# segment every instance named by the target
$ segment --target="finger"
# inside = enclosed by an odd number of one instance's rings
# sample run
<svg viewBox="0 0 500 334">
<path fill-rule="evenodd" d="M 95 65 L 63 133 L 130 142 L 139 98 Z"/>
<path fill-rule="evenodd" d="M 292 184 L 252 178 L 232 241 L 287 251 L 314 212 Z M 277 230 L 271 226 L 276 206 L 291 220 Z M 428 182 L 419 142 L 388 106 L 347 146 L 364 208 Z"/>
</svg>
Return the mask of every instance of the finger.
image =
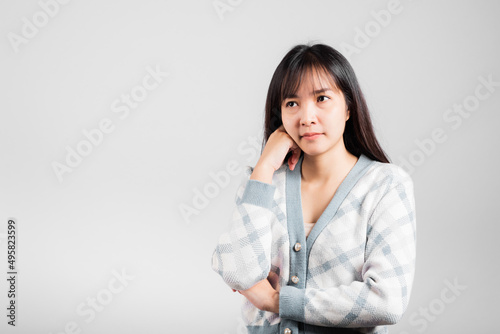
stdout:
<svg viewBox="0 0 500 334">
<path fill-rule="evenodd" d="M 293 153 L 289 159 L 289 165 L 291 170 L 295 170 L 294 169 L 297 163 L 300 156 L 301 151 L 300 148 L 296 147 L 298 148 L 292 150 Z"/>
<path fill-rule="evenodd" d="M 286 131 L 283 124 L 281 124 L 280 127 L 279 126 L 277 130 L 283 132 L 287 133 L 286 132 Z"/>
<path fill-rule="evenodd" d="M 298 161 L 300 157 L 301 153 L 301 149 L 297 147 L 297 148 L 294 152 L 294 163 L 296 164 Z"/>
<path fill-rule="evenodd" d="M 294 156 L 293 154 L 289 157 L 288 162 L 288 163 L 290 170 L 292 170 L 293 171 L 295 167 L 296 162 L 295 164 L 294 160 Z"/>
</svg>

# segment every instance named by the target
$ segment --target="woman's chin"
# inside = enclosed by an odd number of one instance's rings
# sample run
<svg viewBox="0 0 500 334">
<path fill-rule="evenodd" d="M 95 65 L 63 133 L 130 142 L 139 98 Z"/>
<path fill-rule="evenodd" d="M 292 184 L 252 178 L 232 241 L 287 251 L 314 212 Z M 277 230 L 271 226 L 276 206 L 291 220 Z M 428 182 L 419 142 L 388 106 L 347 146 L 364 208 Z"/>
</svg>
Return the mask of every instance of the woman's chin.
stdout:
<svg viewBox="0 0 500 334">
<path fill-rule="evenodd" d="M 326 150 L 322 149 L 318 149 L 306 148 L 301 150 L 304 152 L 304 155 L 313 156 L 318 156 L 326 152 Z"/>
</svg>

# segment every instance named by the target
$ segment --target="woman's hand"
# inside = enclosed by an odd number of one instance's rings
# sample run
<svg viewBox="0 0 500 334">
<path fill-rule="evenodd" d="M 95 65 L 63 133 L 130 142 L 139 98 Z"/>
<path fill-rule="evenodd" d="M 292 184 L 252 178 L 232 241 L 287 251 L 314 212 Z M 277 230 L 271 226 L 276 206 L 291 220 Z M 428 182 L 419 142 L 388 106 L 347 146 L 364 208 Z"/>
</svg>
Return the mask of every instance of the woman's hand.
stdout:
<svg viewBox="0 0 500 334">
<path fill-rule="evenodd" d="M 293 153 L 288 160 L 290 170 L 293 170 L 300 156 L 301 152 L 300 148 L 286 131 L 283 125 L 282 125 L 272 133 L 268 139 L 262 154 L 257 164 L 268 166 L 275 171 L 280 168 L 288 152 L 292 151 Z"/>
<path fill-rule="evenodd" d="M 276 273 L 270 272 L 268 278 L 264 279 L 253 286 L 247 290 L 239 291 L 238 292 L 244 296 L 256 307 L 261 310 L 277 313 L 279 314 L 279 292 L 278 277 Z M 233 291 L 238 291 L 236 290 L 232 289 Z"/>
</svg>

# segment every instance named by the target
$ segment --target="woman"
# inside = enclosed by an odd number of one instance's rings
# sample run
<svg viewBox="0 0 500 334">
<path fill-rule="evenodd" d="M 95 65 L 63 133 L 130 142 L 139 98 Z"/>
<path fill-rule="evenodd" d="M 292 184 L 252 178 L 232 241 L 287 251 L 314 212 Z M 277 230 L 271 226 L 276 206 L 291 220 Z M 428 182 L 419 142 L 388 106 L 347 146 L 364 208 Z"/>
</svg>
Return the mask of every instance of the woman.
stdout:
<svg viewBox="0 0 500 334">
<path fill-rule="evenodd" d="M 352 67 L 341 54 L 329 46 L 317 45 L 299 45 L 290 50 L 278 66 L 271 81 L 266 102 L 265 146 L 256 166 L 247 168 L 247 179 L 238 189 L 231 230 L 221 236 L 212 256 L 212 267 L 233 290 L 245 296 L 242 312 L 249 333 L 388 333 L 387 325 L 394 324 L 401 318 L 407 307 L 414 277 L 416 245 L 415 205 L 412 179 L 402 168 L 389 162 L 375 136 L 367 106 Z"/>
</svg>

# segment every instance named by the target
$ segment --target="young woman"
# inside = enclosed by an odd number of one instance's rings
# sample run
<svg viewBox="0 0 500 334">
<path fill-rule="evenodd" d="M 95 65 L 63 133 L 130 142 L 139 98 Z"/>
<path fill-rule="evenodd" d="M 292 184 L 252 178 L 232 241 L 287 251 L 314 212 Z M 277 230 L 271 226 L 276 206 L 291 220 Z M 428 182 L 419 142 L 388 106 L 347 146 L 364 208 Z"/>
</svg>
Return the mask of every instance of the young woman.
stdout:
<svg viewBox="0 0 500 334">
<path fill-rule="evenodd" d="M 238 190 L 231 229 L 220 237 L 212 256 L 212 267 L 231 288 L 244 296 L 242 312 L 249 333 L 388 333 L 387 325 L 394 324 L 401 318 L 407 307 L 414 277 L 416 246 L 416 226 L 413 181 L 401 167 L 390 163 L 375 137 L 368 109 L 352 67 L 341 54 L 327 45 L 297 45 L 288 52 L 275 71 L 269 87 L 266 105 L 264 149 L 255 167 L 247 167 L 246 178 Z"/>
</svg>

